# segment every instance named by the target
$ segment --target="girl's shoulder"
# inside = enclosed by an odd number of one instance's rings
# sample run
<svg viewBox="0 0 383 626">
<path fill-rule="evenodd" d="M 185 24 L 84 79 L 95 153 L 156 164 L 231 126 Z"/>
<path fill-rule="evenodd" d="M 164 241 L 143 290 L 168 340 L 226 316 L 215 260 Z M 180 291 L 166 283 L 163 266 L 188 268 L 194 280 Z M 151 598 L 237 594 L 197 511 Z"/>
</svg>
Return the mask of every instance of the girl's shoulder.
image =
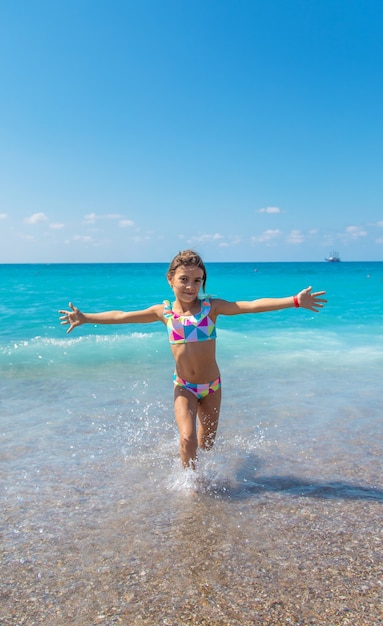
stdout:
<svg viewBox="0 0 383 626">
<path fill-rule="evenodd" d="M 150 312 L 156 315 L 157 315 L 158 318 L 162 318 L 165 307 L 165 303 L 166 301 L 161 302 L 163 303 L 159 303 L 149 306 L 146 310 L 145 308 L 145 312 Z M 171 310 L 171 304 L 168 300 L 167 302 L 169 303 L 170 308 Z"/>
</svg>

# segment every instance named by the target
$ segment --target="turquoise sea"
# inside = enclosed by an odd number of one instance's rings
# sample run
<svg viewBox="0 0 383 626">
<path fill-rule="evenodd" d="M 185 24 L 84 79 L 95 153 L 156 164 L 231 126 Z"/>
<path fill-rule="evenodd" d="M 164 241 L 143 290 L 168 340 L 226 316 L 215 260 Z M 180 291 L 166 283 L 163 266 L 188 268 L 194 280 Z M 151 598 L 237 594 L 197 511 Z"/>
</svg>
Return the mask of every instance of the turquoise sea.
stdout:
<svg viewBox="0 0 383 626">
<path fill-rule="evenodd" d="M 216 448 L 202 455 L 197 473 L 181 471 L 178 455 L 178 439 L 173 417 L 173 362 L 163 325 L 84 326 L 67 335 L 57 312 L 71 301 L 84 311 L 143 308 L 172 296 L 165 277 L 167 264 L 0 265 L 0 444 L 1 568 L 0 625 L 166 625 L 201 624 L 223 626 L 259 624 L 382 624 L 383 535 L 381 522 L 383 511 L 383 263 L 209 263 L 207 293 L 230 300 L 291 295 L 308 286 L 327 292 L 328 305 L 317 314 L 302 309 L 218 319 L 217 351 L 223 382 L 223 402 Z"/>
</svg>

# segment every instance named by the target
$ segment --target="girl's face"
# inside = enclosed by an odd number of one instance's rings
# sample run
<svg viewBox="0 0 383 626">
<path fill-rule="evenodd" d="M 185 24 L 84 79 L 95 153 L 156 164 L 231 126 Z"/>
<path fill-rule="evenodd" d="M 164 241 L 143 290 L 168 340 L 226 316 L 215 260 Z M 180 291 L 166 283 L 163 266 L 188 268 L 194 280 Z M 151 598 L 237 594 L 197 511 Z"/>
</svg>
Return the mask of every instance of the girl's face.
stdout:
<svg viewBox="0 0 383 626">
<path fill-rule="evenodd" d="M 194 266 L 179 266 L 172 276 L 168 276 L 168 281 L 176 297 L 182 300 L 192 301 L 193 299 L 197 298 L 203 282 L 204 274 L 201 268 Z"/>
</svg>

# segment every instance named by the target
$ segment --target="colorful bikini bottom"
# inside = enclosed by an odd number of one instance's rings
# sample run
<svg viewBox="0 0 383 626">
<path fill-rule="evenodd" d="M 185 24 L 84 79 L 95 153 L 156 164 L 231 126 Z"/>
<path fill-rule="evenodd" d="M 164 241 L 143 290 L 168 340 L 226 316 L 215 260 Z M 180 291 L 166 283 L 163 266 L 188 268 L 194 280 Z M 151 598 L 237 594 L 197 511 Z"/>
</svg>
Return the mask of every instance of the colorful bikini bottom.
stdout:
<svg viewBox="0 0 383 626">
<path fill-rule="evenodd" d="M 175 373 L 173 378 L 174 384 L 180 387 L 189 391 L 199 400 L 215 392 L 221 388 L 221 378 L 219 377 L 214 381 L 208 383 L 198 384 L 194 383 L 190 383 L 180 377 Z"/>
</svg>

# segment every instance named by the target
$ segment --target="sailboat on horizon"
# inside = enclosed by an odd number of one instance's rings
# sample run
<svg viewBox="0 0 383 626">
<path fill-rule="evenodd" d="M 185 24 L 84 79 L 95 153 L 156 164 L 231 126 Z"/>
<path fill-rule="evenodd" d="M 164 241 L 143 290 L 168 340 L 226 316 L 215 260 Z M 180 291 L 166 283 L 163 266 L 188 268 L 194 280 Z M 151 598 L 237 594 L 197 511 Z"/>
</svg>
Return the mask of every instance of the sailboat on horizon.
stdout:
<svg viewBox="0 0 383 626">
<path fill-rule="evenodd" d="M 341 260 L 338 252 L 334 250 L 334 251 L 331 252 L 327 258 L 325 258 L 326 261 L 332 263 L 340 262 Z"/>
</svg>

